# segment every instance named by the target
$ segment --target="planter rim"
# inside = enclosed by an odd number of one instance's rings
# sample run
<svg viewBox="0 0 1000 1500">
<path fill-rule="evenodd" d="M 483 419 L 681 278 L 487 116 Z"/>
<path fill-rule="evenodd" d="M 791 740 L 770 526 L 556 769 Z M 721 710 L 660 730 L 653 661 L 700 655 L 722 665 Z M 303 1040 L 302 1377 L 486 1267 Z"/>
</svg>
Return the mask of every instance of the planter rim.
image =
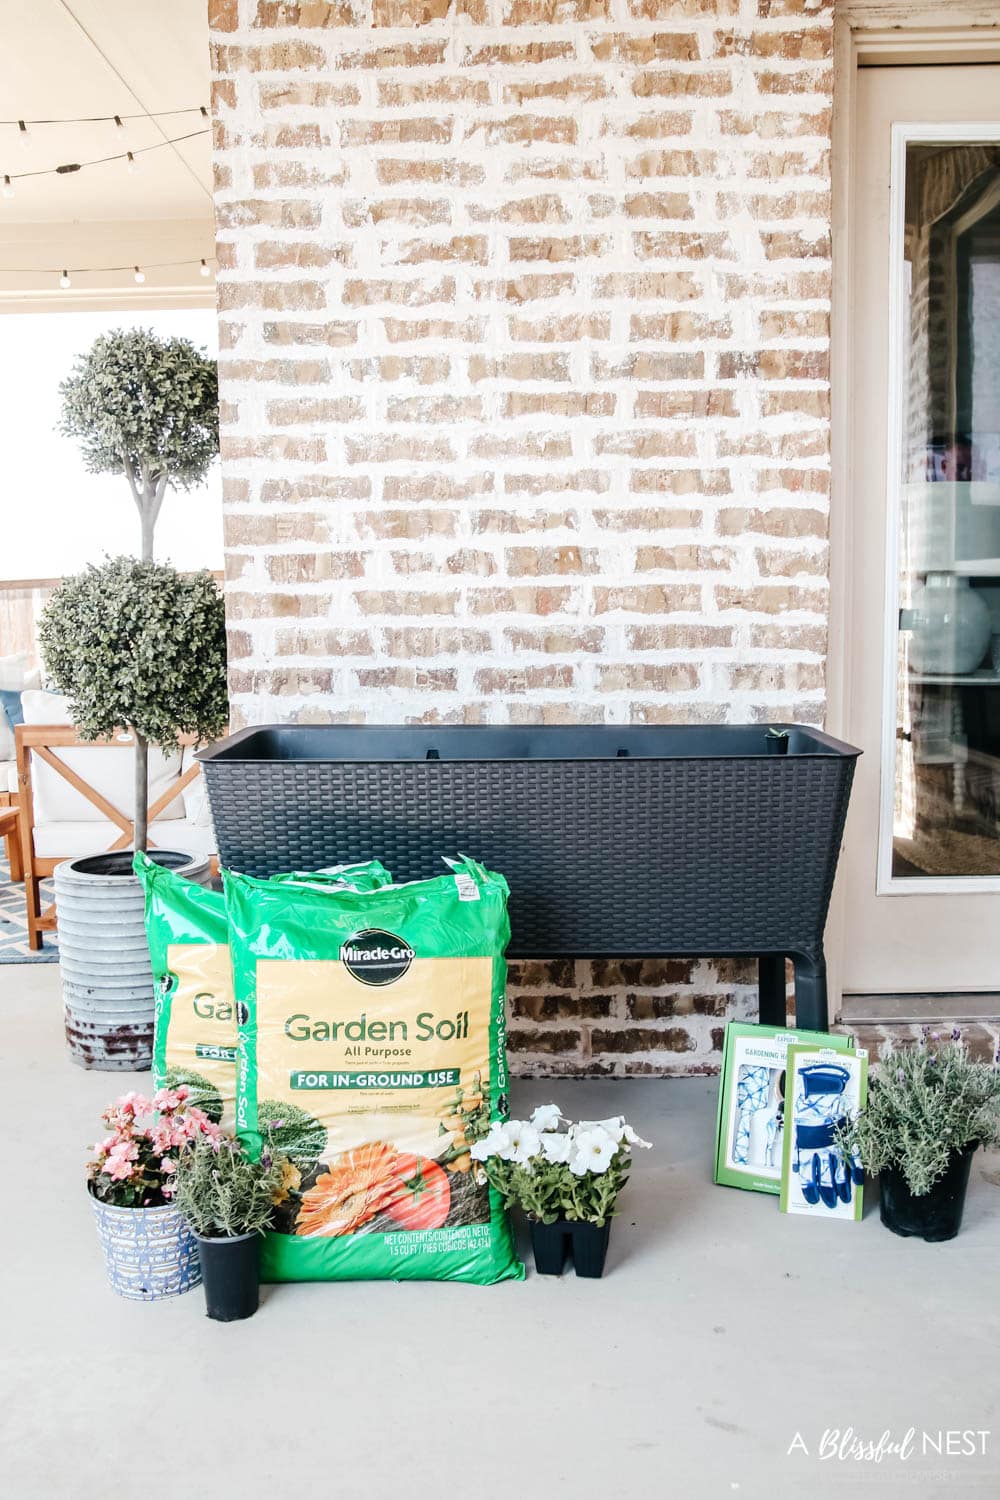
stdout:
<svg viewBox="0 0 1000 1500">
<path fill-rule="evenodd" d="M 94 1205 L 103 1212 L 129 1215 L 137 1213 L 154 1214 L 179 1214 L 180 1210 L 175 1205 L 167 1203 L 158 1205 L 136 1206 L 131 1207 L 106 1203 L 98 1198 L 89 1184 L 86 1185 L 87 1196 Z"/>
<path fill-rule="evenodd" d="M 981 1148 L 982 1142 L 978 1140 L 964 1144 L 963 1146 L 953 1146 L 949 1155 L 949 1161 L 951 1156 L 972 1155 Z M 880 1177 L 887 1172 L 895 1173 L 905 1182 L 904 1174 L 900 1166 L 895 1163 L 887 1163 L 876 1176 Z M 941 1180 L 939 1177 L 924 1194 L 915 1194 L 906 1184 L 906 1189 L 915 1200 L 926 1197 L 931 1193 Z"/>
<path fill-rule="evenodd" d="M 200 1234 L 188 1225 L 192 1235 L 199 1244 L 212 1245 L 227 1245 L 239 1243 L 258 1237 L 258 1231 L 252 1231 L 237 1235 L 230 1235 L 208 1236 Z"/>
<path fill-rule="evenodd" d="M 594 1228 L 601 1229 L 611 1223 L 614 1216 L 612 1212 L 605 1216 L 603 1223 L 599 1224 L 595 1221 L 584 1219 L 572 1219 L 565 1217 L 558 1217 L 549 1223 L 534 1215 L 524 1212 L 529 1224 L 539 1225 L 544 1228 L 553 1228 L 563 1226 L 571 1229 L 578 1225 L 588 1225 Z"/>
<path fill-rule="evenodd" d="M 121 888 L 124 881 L 133 881 L 138 888 L 140 883 L 131 866 L 132 850 L 120 850 L 64 860 L 57 868 L 61 880 L 74 879 L 90 886 L 109 885 Z M 182 850 L 156 848 L 153 855 L 170 859 L 169 868 L 179 873 L 201 862 L 208 864 L 208 857 Z M 124 862 L 122 869 L 115 873 L 89 870 L 83 867 L 94 861 L 112 860 Z"/>
<path fill-rule="evenodd" d="M 377 763 L 396 764 L 425 763 L 423 754 L 345 753 L 274 755 L 260 753 L 267 735 L 275 733 L 307 743 L 318 729 L 333 729 L 336 739 L 347 740 L 354 729 L 370 738 L 399 734 L 445 750 L 448 744 L 474 744 L 477 738 L 498 737 L 522 741 L 528 736 L 546 743 L 544 753 L 462 755 L 459 764 L 572 760 L 605 762 L 617 759 L 615 746 L 624 739 L 646 740 L 652 747 L 670 737 L 704 738 L 709 729 L 721 738 L 718 750 L 668 748 L 650 751 L 648 756 L 624 756 L 626 760 L 734 759 L 798 762 L 804 759 L 857 759 L 863 751 L 814 727 L 790 722 L 709 726 L 697 725 L 553 725 L 532 727 L 477 725 L 433 726 L 427 730 L 399 724 L 345 726 L 269 724 L 247 726 L 194 753 L 201 764 L 362 764 Z M 768 729 L 788 733 L 798 731 L 815 743 L 808 755 L 775 756 L 763 742 Z M 761 738 L 762 749 L 725 754 L 724 741 L 750 729 Z M 573 753 L 572 746 L 581 734 L 594 742 L 584 753 Z M 446 752 L 439 763 L 449 763 Z"/>
</svg>

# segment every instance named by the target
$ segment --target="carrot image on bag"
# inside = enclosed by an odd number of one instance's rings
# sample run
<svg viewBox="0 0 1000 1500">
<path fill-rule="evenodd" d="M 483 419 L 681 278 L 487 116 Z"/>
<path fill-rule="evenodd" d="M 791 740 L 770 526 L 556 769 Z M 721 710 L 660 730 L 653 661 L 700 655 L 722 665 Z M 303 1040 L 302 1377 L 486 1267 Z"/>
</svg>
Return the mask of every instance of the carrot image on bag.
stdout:
<svg viewBox="0 0 1000 1500">
<path fill-rule="evenodd" d="M 367 892 L 323 891 L 224 873 L 240 1037 L 237 1131 L 251 1156 L 270 1138 L 292 1157 L 299 1180 L 288 1183 L 261 1251 L 262 1276 L 271 1281 L 378 1277 L 465 1280 L 483 1284 L 523 1275 L 500 1200 L 470 1156 L 470 1145 L 507 1113 L 503 953 L 509 938 L 506 880 L 463 858 L 441 877 Z"/>
</svg>

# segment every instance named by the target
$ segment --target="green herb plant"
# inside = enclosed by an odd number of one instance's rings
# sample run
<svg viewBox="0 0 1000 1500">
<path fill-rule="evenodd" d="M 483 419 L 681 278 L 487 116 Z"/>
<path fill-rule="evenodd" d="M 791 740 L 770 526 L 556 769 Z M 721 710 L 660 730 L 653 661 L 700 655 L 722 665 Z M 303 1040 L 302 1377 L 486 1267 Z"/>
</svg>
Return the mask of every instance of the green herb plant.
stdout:
<svg viewBox="0 0 1000 1500">
<path fill-rule="evenodd" d="M 219 1142 L 197 1141 L 179 1156 L 173 1182 L 173 1200 L 195 1232 L 205 1238 L 230 1238 L 251 1233 L 263 1233 L 270 1223 L 286 1177 L 287 1158 L 267 1147 L 256 1162 L 245 1157 L 238 1142 L 230 1137 L 223 1137 Z"/>
<path fill-rule="evenodd" d="M 954 1152 L 971 1145 L 989 1146 L 1000 1142 L 1000 1053 L 993 1064 L 972 1061 L 957 1027 L 945 1038 L 925 1027 L 918 1043 L 904 1048 L 890 1048 L 871 1073 L 866 1108 L 852 1121 L 844 1121 L 838 1129 L 839 1143 L 846 1154 L 855 1151 L 866 1169 L 874 1175 L 890 1166 L 901 1173 L 912 1195 L 922 1198 L 944 1176 Z"/>
</svg>

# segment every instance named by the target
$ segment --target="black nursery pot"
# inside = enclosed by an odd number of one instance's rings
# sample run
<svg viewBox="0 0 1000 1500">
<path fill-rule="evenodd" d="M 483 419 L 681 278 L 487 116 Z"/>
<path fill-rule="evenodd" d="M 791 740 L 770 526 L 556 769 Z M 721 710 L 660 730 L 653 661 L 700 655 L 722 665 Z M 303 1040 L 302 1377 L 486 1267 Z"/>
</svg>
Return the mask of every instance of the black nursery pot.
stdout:
<svg viewBox="0 0 1000 1500">
<path fill-rule="evenodd" d="M 570 1239 L 570 1227 L 565 1221 L 559 1220 L 551 1224 L 546 1224 L 538 1220 L 530 1220 L 529 1225 L 532 1248 L 536 1272 L 545 1275 L 560 1275 L 564 1269 L 568 1254 Z"/>
<path fill-rule="evenodd" d="M 257 1311 L 259 1299 L 259 1234 L 252 1233 L 230 1238 L 207 1238 L 196 1235 L 208 1318 L 224 1322 L 246 1319 Z"/>
<path fill-rule="evenodd" d="M 601 1227 L 581 1221 L 559 1220 L 549 1225 L 531 1219 L 529 1225 L 536 1273 L 546 1275 L 560 1275 L 563 1271 L 568 1257 L 571 1253 L 577 1277 L 599 1278 L 603 1275 L 611 1227 L 610 1219 Z"/>
<path fill-rule="evenodd" d="M 896 1235 L 911 1237 L 920 1237 L 929 1242 L 940 1242 L 955 1238 L 961 1226 L 972 1158 L 977 1148 L 977 1142 L 953 1152 L 946 1172 L 932 1187 L 927 1194 L 916 1196 L 911 1192 L 902 1173 L 893 1167 L 884 1168 L 880 1174 L 880 1215 L 882 1223 Z"/>
<path fill-rule="evenodd" d="M 584 1222 L 573 1222 L 572 1227 L 572 1250 L 575 1270 L 578 1277 L 599 1278 L 603 1275 L 608 1248 L 612 1221 L 606 1220 L 603 1227 Z"/>
</svg>

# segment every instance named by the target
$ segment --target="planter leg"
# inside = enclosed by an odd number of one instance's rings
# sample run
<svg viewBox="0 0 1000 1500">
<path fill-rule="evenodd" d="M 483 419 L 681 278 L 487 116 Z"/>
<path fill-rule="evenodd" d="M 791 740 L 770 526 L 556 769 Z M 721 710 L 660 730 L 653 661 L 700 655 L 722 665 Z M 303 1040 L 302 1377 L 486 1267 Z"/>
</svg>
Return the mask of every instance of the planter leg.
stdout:
<svg viewBox="0 0 1000 1500">
<path fill-rule="evenodd" d="M 798 1028 L 824 1032 L 828 1030 L 827 977 L 825 957 L 821 954 L 817 956 L 793 955 L 795 986 L 795 1023 Z"/>
<path fill-rule="evenodd" d="M 786 996 L 785 955 L 769 953 L 759 955 L 758 961 L 759 983 L 759 1024 L 784 1026 L 786 1022 L 787 1001 Z"/>
</svg>

